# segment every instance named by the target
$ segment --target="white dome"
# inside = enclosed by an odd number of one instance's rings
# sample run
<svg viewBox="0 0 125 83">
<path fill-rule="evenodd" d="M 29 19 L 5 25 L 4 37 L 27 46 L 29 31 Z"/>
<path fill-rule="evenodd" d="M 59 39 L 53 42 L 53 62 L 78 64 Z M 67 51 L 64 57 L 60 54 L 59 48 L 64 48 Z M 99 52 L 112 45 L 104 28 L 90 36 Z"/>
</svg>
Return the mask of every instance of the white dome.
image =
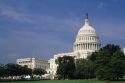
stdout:
<svg viewBox="0 0 125 83">
<path fill-rule="evenodd" d="M 88 20 L 89 19 L 85 19 L 85 23 L 81 28 L 78 33 L 78 35 L 89 35 L 87 34 L 91 35 L 95 35 L 96 37 L 96 31 L 95 30 L 90 24 Z"/>
<path fill-rule="evenodd" d="M 99 38 L 96 34 L 96 32 L 94 28 L 90 25 L 88 18 L 88 16 L 86 16 L 85 20 L 85 24 L 82 26 L 78 32 L 76 39 L 76 41 L 74 43 L 74 51 L 80 51 L 93 52 L 97 50 L 99 50 L 100 47 Z"/>
</svg>

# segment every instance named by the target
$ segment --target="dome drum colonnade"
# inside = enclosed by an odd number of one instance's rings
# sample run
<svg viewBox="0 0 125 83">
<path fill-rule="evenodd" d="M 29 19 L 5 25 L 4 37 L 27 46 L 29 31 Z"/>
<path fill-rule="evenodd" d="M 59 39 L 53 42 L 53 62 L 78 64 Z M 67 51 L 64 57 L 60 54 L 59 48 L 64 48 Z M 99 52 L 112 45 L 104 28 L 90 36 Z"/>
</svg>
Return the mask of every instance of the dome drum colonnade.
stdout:
<svg viewBox="0 0 125 83">
<path fill-rule="evenodd" d="M 94 49 L 98 50 L 100 46 L 99 45 L 99 44 L 94 43 L 92 44 L 88 43 L 85 43 L 81 44 L 76 44 L 74 47 L 74 51 L 81 50 L 94 50 Z"/>
</svg>

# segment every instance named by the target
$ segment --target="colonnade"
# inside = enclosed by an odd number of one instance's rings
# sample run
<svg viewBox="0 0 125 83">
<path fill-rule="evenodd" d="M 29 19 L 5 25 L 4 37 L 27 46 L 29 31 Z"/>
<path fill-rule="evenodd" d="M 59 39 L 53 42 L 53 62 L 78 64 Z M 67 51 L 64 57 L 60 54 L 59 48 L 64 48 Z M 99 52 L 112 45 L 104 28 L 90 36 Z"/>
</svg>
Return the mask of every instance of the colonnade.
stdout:
<svg viewBox="0 0 125 83">
<path fill-rule="evenodd" d="M 78 44 L 74 45 L 74 50 L 99 50 L 100 45 L 97 43 L 80 43 L 82 44 Z"/>
</svg>

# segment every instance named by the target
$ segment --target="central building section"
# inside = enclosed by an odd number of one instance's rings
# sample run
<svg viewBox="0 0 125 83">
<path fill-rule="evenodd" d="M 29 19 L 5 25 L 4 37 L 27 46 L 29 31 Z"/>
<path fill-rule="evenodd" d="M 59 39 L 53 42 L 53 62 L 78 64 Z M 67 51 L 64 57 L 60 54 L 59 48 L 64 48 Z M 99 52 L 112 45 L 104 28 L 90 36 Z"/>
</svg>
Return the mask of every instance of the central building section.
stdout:
<svg viewBox="0 0 125 83">
<path fill-rule="evenodd" d="M 58 66 L 55 62 L 55 60 L 59 57 L 67 56 L 71 56 L 75 58 L 74 59 L 84 58 L 88 58 L 86 57 L 89 56 L 94 52 L 99 50 L 100 48 L 99 37 L 97 35 L 95 30 L 91 25 L 88 18 L 88 15 L 86 15 L 84 22 L 84 24 L 80 29 L 78 32 L 77 37 L 76 35 L 76 39 L 73 45 L 73 52 L 63 53 L 61 53 L 54 55 L 55 56 L 48 61 L 50 64 L 50 66 L 48 70 L 47 70 L 53 80 L 54 78 L 54 77 L 56 74 L 57 66 Z"/>
</svg>

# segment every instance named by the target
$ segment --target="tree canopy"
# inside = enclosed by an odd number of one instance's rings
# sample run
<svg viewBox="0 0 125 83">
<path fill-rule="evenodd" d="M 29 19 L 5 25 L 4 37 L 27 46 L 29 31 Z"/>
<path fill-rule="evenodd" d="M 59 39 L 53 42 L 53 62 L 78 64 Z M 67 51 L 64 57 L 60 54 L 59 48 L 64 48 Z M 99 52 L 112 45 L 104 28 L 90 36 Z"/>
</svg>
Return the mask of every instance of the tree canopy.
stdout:
<svg viewBox="0 0 125 83">
<path fill-rule="evenodd" d="M 32 74 L 32 70 L 27 67 L 28 66 L 23 66 L 23 67 L 17 64 L 10 63 L 8 64 L 4 64 L 6 65 L 2 64 L 0 66 L 0 77 L 10 76 L 14 76 L 27 75 L 31 75 Z"/>
<path fill-rule="evenodd" d="M 95 63 L 96 67 L 96 72 L 95 70 L 96 76 L 97 78 L 101 80 L 118 80 L 122 78 L 123 78 L 124 74 L 125 76 L 125 70 L 124 72 L 125 68 L 125 57 L 122 51 L 121 52 L 121 48 L 117 45 L 111 44 L 106 45 L 105 47 L 101 48 L 97 54 Z"/>
<path fill-rule="evenodd" d="M 35 68 L 34 70 L 33 68 L 33 74 L 38 75 L 42 75 L 46 73 L 47 72 L 43 69 L 39 68 Z"/>
<path fill-rule="evenodd" d="M 56 61 L 56 62 L 58 65 L 57 70 L 57 74 L 60 79 L 72 79 L 74 75 L 75 69 L 75 67 L 74 58 L 69 56 L 62 56 L 64 57 L 59 57 Z"/>
<path fill-rule="evenodd" d="M 88 59 L 77 59 L 76 62 L 76 78 L 79 79 L 90 79 L 95 77 L 94 70 L 94 66 L 93 62 Z"/>
</svg>

